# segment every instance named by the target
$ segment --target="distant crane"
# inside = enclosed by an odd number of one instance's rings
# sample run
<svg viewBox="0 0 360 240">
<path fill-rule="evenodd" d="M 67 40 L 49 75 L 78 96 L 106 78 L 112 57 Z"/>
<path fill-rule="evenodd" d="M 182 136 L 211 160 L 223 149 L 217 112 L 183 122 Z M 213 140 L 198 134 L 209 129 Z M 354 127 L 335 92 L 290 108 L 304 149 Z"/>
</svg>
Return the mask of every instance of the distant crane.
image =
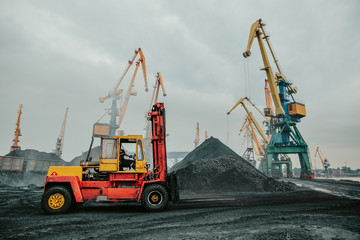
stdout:
<svg viewBox="0 0 360 240">
<path fill-rule="evenodd" d="M 209 139 L 208 138 L 208 134 L 206 130 L 205 132 L 205 140 Z"/>
<path fill-rule="evenodd" d="M 324 155 L 319 148 L 319 147 L 316 148 L 315 157 L 318 155 L 321 161 L 322 165 L 324 168 L 324 172 L 327 173 L 328 171 L 329 166 L 330 168 L 330 164 L 328 160 Z"/>
<path fill-rule="evenodd" d="M 254 123 L 249 115 L 247 115 L 240 131 L 239 135 L 241 135 L 244 130 L 246 130 L 244 137 L 249 137 L 254 150 L 255 150 L 256 155 L 261 156 L 263 157 L 265 154 L 264 147 L 266 147 L 267 143 L 268 143 L 266 138 L 266 141 L 265 139 L 264 146 L 261 144 L 258 138 L 255 130 L 253 124 L 255 125 L 258 123 Z M 255 146 L 254 144 L 255 142 Z"/>
<path fill-rule="evenodd" d="M 265 153 L 263 147 L 257 137 L 256 133 L 252 124 L 251 118 L 247 115 L 241 128 L 240 131 L 239 135 L 241 135 L 245 130 L 244 136 L 244 140 L 242 144 L 244 144 L 245 140 L 247 140 L 247 147 L 243 155 L 244 159 L 251 163 L 254 166 L 256 166 L 256 163 L 254 155 L 254 151 L 257 156 L 259 156 L 263 157 Z M 248 143 L 251 143 L 252 147 L 248 146 L 251 145 Z"/>
<path fill-rule="evenodd" d="M 228 115 L 239 105 L 241 104 L 243 108 L 244 108 L 252 123 L 253 122 L 255 126 L 255 127 L 260 135 L 261 135 L 262 138 L 267 144 L 268 140 L 268 139 L 263 132 L 253 115 L 248 109 L 245 104 L 244 101 L 246 100 L 253 105 L 258 112 L 263 116 L 266 118 L 256 106 L 246 97 L 244 98 L 240 98 L 239 100 L 227 114 Z"/>
<path fill-rule="evenodd" d="M 135 80 L 139 65 L 141 64 L 144 78 L 145 86 L 145 91 L 148 91 L 146 71 L 145 58 L 140 47 L 138 50 L 135 50 L 135 53 L 132 59 L 128 61 L 128 67 L 126 68 L 119 81 L 116 85 L 113 91 L 109 92 L 109 94 L 104 97 L 100 97 L 99 100 L 102 104 L 108 98 L 112 97 L 112 104 L 110 113 L 109 113 L 111 117 L 110 122 L 110 137 L 114 136 L 116 131 L 120 126 L 124 117 L 131 94 L 132 95 L 136 95 L 136 93 L 132 92 Z M 127 92 L 125 96 L 125 100 L 119 111 L 117 106 L 117 102 L 120 98 L 120 96 L 123 92 L 123 89 L 118 89 L 129 69 L 132 65 L 139 54 L 139 58 L 136 63 L 136 67 L 133 74 L 130 85 L 129 86 Z M 118 123 L 115 122 L 118 115 L 119 117 Z"/>
<path fill-rule="evenodd" d="M 194 141 L 195 147 L 195 148 L 198 147 L 199 143 L 199 122 L 197 122 L 196 132 L 196 136 Z"/>
<path fill-rule="evenodd" d="M 162 77 L 160 73 L 158 72 L 156 76 L 156 80 L 155 82 L 154 89 L 150 103 L 150 106 L 146 113 L 145 117 L 147 120 L 148 116 L 148 115 L 151 111 L 152 106 L 158 101 L 159 92 L 160 88 L 161 87 L 163 94 L 164 97 L 167 96 L 164 85 Z M 149 122 L 150 121 L 147 121 L 146 134 L 146 139 L 150 139 L 148 140 L 151 141 L 151 126 Z M 151 145 L 151 142 L 148 143 Z"/>
<path fill-rule="evenodd" d="M 164 85 L 162 76 L 159 71 L 156 76 L 155 84 L 154 86 L 154 90 L 151 98 L 150 105 L 146 113 L 145 117 L 146 119 L 148 118 L 153 106 L 158 100 L 160 88 L 162 89 L 163 95 L 164 97 L 167 96 Z M 151 150 L 152 146 L 151 142 L 152 134 L 151 125 L 149 121 L 147 120 L 146 130 L 146 134 L 144 139 L 144 143 L 145 159 L 149 159 L 150 163 L 152 159 Z"/>
<path fill-rule="evenodd" d="M 60 132 L 56 142 L 56 147 L 54 151 L 53 149 L 53 154 L 54 152 L 57 156 L 61 157 L 63 152 L 64 139 L 66 123 L 68 111 L 68 107 L 67 106 L 64 118 Z"/>
<path fill-rule="evenodd" d="M 18 114 L 16 125 L 17 126 L 15 132 L 15 137 L 13 141 L 13 145 L 10 147 L 10 151 L 17 150 L 21 150 L 21 148 L 18 144 L 19 140 L 19 136 L 23 136 L 21 135 L 20 126 L 20 120 L 22 112 L 22 104 L 20 104 Z"/>
</svg>

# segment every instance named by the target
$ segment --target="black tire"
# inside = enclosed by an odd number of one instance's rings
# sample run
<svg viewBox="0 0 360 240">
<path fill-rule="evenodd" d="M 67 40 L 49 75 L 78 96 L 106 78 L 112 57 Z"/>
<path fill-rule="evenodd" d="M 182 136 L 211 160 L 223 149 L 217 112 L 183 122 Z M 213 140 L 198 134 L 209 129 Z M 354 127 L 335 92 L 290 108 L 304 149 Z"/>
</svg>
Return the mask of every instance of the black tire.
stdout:
<svg viewBox="0 0 360 240">
<path fill-rule="evenodd" d="M 153 184 L 146 187 L 145 188 L 142 194 L 141 198 L 141 202 L 144 208 L 148 211 L 154 212 L 157 211 L 161 211 L 167 206 L 168 200 L 168 193 L 164 186 L 157 184 Z"/>
<path fill-rule="evenodd" d="M 42 209 L 48 214 L 60 214 L 65 213 L 72 207 L 74 200 L 73 201 L 73 196 L 69 189 L 63 186 L 57 185 L 59 186 L 54 186 L 50 188 L 43 194 L 41 202 Z"/>
</svg>

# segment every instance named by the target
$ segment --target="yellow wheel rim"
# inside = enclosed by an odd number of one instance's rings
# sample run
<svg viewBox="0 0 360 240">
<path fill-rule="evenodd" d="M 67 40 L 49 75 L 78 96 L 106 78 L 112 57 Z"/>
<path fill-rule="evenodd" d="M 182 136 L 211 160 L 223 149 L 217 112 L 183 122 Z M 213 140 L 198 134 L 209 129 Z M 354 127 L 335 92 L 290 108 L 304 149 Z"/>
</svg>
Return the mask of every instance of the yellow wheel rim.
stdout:
<svg viewBox="0 0 360 240">
<path fill-rule="evenodd" d="M 53 209 L 59 209 L 64 206 L 65 202 L 65 198 L 62 194 L 58 193 L 54 193 L 56 194 L 53 194 L 49 197 L 48 202 L 49 207 Z"/>
<path fill-rule="evenodd" d="M 150 192 L 148 196 L 148 201 L 151 205 L 156 206 L 162 203 L 163 199 L 162 194 L 158 191 L 155 190 L 155 191 Z"/>
<path fill-rule="evenodd" d="M 158 195 L 152 195 L 151 199 L 153 203 L 157 203 L 159 200 L 159 199 Z"/>
</svg>

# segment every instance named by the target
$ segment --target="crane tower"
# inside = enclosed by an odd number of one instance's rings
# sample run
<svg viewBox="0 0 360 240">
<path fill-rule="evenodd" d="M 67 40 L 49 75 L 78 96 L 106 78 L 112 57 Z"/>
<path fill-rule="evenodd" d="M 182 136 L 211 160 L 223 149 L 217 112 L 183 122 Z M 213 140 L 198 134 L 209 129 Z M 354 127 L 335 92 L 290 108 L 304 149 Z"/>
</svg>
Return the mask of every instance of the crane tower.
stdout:
<svg viewBox="0 0 360 240">
<path fill-rule="evenodd" d="M 15 132 L 15 137 L 13 141 L 13 145 L 10 147 L 10 151 L 17 150 L 21 150 L 21 148 L 18 144 L 19 140 L 19 136 L 23 136 L 21 135 L 20 126 L 20 120 L 22 112 L 22 104 L 20 104 L 18 114 L 16 125 L 17 126 Z"/>
<path fill-rule="evenodd" d="M 54 153 L 58 156 L 61 157 L 63 150 L 62 152 L 64 142 L 64 138 L 66 123 L 68 111 L 68 107 L 67 106 L 64 118 L 60 132 L 59 137 L 57 139 L 56 143 L 56 147 L 54 151 L 52 152 Z"/>
</svg>

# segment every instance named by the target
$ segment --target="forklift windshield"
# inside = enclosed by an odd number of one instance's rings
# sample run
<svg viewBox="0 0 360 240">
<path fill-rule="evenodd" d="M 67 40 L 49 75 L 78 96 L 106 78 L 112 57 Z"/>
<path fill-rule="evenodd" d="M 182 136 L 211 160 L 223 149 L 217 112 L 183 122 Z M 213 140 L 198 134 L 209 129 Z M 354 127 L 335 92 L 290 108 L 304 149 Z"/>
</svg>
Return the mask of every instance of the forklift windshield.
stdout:
<svg viewBox="0 0 360 240">
<path fill-rule="evenodd" d="M 117 159 L 118 143 L 117 139 L 103 139 L 102 143 L 101 154 L 101 158 L 104 159 Z"/>
</svg>

